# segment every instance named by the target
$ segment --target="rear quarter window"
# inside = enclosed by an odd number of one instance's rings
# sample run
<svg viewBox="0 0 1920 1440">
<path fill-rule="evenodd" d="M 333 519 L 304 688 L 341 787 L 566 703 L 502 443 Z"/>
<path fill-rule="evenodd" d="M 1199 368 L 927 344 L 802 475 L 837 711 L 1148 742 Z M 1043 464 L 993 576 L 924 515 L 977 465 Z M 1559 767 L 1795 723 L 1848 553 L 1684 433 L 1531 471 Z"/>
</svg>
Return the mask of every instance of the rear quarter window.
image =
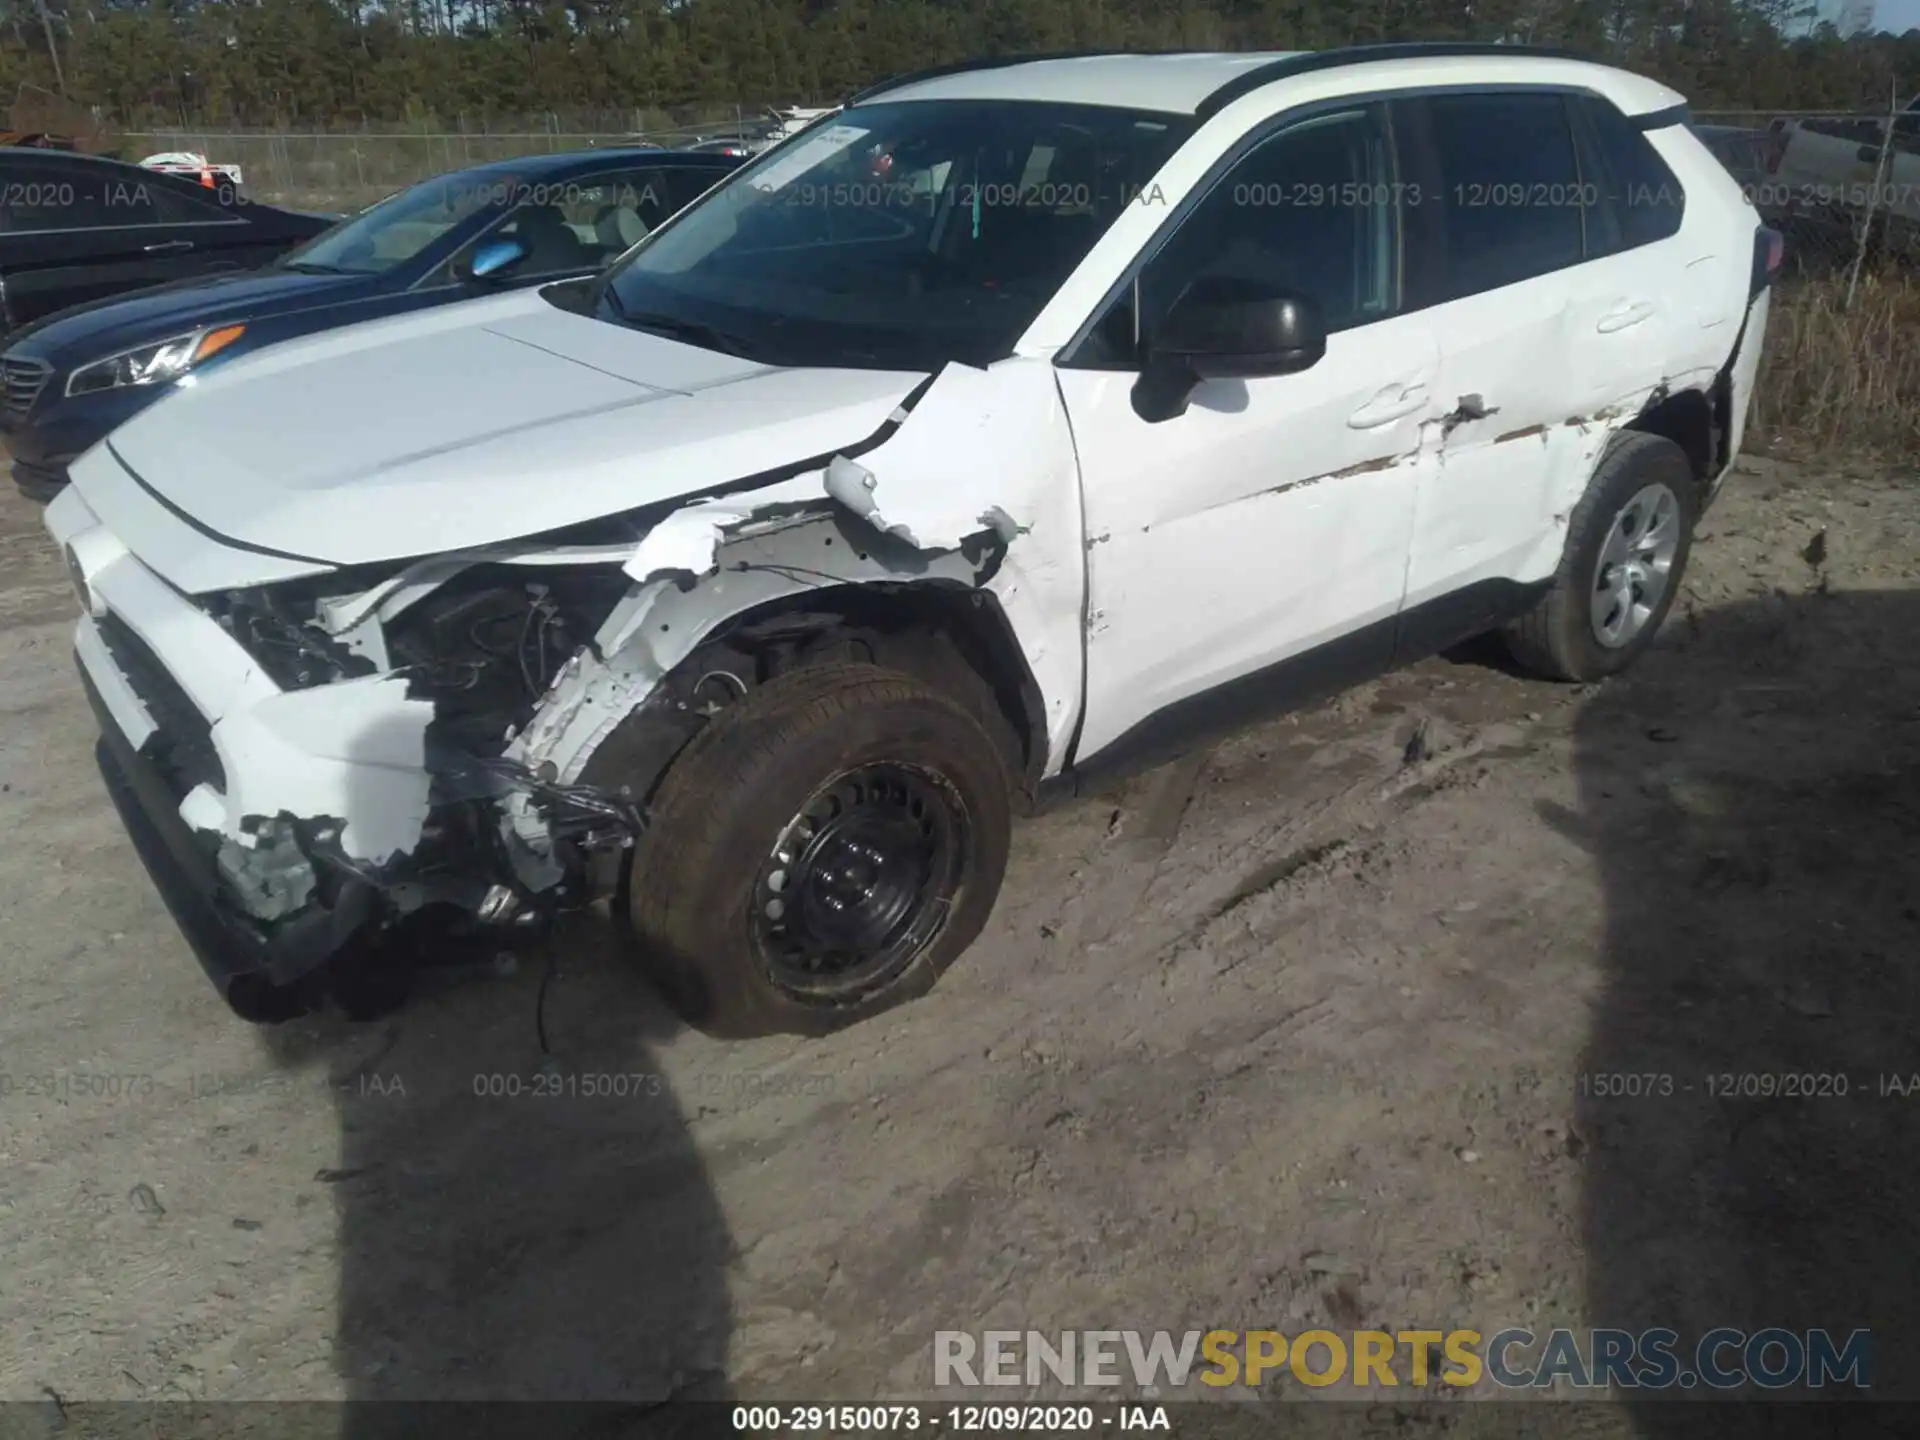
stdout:
<svg viewBox="0 0 1920 1440">
<path fill-rule="evenodd" d="M 240 223 L 240 217 L 211 198 L 204 198 L 170 185 L 153 185 L 149 192 L 160 224 L 225 224 Z"/>
<path fill-rule="evenodd" d="M 1617 222 L 1621 248 L 1632 248 L 1669 238 L 1679 231 L 1684 215 L 1685 193 L 1679 180 L 1639 127 L 1608 101 L 1595 97 L 1582 97 L 1581 104 L 1584 120 L 1605 173 L 1600 187 Z"/>
<path fill-rule="evenodd" d="M 0 233 L 89 230 L 154 224 L 156 219 L 146 174 L 131 167 L 55 163 L 10 167 L 0 178 Z"/>
</svg>

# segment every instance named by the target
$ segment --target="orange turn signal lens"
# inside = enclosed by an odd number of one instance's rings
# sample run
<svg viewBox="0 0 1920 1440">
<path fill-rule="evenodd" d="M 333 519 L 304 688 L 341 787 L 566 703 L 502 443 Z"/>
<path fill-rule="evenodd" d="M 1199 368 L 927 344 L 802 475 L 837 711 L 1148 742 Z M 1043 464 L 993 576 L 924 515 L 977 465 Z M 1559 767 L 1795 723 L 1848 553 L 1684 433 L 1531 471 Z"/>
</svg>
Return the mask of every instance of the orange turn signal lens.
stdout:
<svg viewBox="0 0 1920 1440">
<path fill-rule="evenodd" d="M 245 333 L 246 325 L 236 324 L 209 331 L 195 348 L 193 359 L 196 363 L 205 360 L 239 340 Z"/>
</svg>

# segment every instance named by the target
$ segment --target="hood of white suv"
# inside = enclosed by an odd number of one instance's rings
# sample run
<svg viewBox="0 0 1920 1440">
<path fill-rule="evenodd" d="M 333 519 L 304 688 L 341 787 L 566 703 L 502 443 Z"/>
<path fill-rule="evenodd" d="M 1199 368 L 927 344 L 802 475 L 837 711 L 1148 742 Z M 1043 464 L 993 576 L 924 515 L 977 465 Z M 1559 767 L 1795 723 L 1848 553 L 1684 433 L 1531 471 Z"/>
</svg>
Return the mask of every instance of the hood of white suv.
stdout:
<svg viewBox="0 0 1920 1440">
<path fill-rule="evenodd" d="M 106 445 L 147 491 L 204 530 L 241 545 L 334 565 L 371 563 L 507 542 L 830 456 L 873 435 L 925 375 L 900 371 L 774 368 L 555 308 L 536 293 L 524 293 L 346 328 L 265 351 L 197 378 L 113 433 Z M 89 466 L 75 467 L 75 485 L 87 495 Z"/>
</svg>

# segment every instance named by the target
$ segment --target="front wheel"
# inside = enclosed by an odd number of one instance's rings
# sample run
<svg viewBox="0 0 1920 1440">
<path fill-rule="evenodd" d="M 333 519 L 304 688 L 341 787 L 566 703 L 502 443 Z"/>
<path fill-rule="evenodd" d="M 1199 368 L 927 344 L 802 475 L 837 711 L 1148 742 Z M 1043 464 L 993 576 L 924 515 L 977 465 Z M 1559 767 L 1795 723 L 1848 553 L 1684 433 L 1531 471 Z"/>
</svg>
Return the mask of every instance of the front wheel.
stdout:
<svg viewBox="0 0 1920 1440">
<path fill-rule="evenodd" d="M 1524 667 L 1550 680 L 1592 681 L 1623 671 L 1650 647 L 1678 592 L 1688 556 L 1697 513 L 1698 487 L 1689 459 L 1679 446 L 1662 436 L 1630 431 L 1619 434 L 1597 467 L 1585 494 L 1569 518 L 1567 541 L 1553 587 L 1534 609 L 1502 632 L 1510 653 Z"/>
<path fill-rule="evenodd" d="M 835 663 L 778 677 L 722 713 L 689 745 L 660 783 L 648 828 L 636 845 L 625 911 L 640 954 L 685 1019 L 715 1034 L 825 1033 L 924 993 L 986 925 L 1003 878 L 1010 840 L 1012 783 L 1000 750 L 965 705 L 915 678 L 872 665 Z"/>
</svg>

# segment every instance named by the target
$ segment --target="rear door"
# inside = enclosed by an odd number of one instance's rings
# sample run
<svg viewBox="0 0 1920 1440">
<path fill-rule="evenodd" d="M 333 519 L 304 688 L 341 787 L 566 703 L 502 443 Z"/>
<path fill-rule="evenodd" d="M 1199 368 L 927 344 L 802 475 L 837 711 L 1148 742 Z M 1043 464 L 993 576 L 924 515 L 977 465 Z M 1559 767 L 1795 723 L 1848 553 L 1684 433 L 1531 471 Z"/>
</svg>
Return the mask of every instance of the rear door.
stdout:
<svg viewBox="0 0 1920 1440">
<path fill-rule="evenodd" d="M 1717 367 L 1729 349 L 1741 309 L 1727 305 L 1726 278 L 1731 272 L 1743 281 L 1751 268 L 1751 231 L 1726 232 L 1698 223 L 1686 233 L 1687 199 L 1683 185 L 1641 126 L 1597 95 L 1571 98 L 1584 192 L 1588 263 L 1580 270 L 1582 290 L 1592 289 L 1598 307 L 1579 331 L 1576 354 L 1591 377 L 1589 403 L 1604 408 L 1696 366 Z M 1620 324 L 1644 312 L 1647 324 Z M 1729 255 L 1728 242 L 1744 247 Z"/>
<path fill-rule="evenodd" d="M 155 221 L 169 232 L 162 238 L 178 275 L 200 275 L 259 268 L 271 262 L 291 245 L 293 237 L 283 232 L 279 212 L 246 204 L 230 186 L 201 187 L 173 176 L 156 175 L 145 185 L 155 211 Z"/>
<path fill-rule="evenodd" d="M 1663 321 L 1654 331 L 1631 327 L 1608 334 L 1597 327 L 1581 336 L 1608 391 L 1598 400 L 1604 406 L 1701 366 L 1716 370 L 1731 349 L 1744 307 L 1727 294 L 1730 275 L 1743 295 L 1753 264 L 1753 229 L 1709 224 L 1723 196 L 1703 196 L 1692 226 L 1686 190 L 1653 141 L 1693 143 L 1681 124 L 1648 131 L 1599 96 L 1573 96 L 1582 177 L 1593 177 L 1587 188 L 1600 199 L 1588 212 L 1588 272 L 1610 285 L 1609 298 L 1622 307 L 1650 305 Z"/>
<path fill-rule="evenodd" d="M 1567 97 L 1553 89 L 1502 88 L 1424 96 L 1396 104 L 1396 125 L 1419 180 L 1420 229 L 1438 262 L 1422 274 L 1420 300 L 1430 305 L 1441 352 L 1437 467 L 1423 472 L 1408 569 L 1402 649 L 1427 651 L 1506 618 L 1552 524 L 1552 502 L 1579 461 L 1580 441 L 1572 420 L 1616 383 L 1629 353 L 1658 354 L 1656 335 L 1666 320 L 1657 297 L 1634 286 L 1630 275 L 1587 265 L 1583 191 Z"/>
</svg>

